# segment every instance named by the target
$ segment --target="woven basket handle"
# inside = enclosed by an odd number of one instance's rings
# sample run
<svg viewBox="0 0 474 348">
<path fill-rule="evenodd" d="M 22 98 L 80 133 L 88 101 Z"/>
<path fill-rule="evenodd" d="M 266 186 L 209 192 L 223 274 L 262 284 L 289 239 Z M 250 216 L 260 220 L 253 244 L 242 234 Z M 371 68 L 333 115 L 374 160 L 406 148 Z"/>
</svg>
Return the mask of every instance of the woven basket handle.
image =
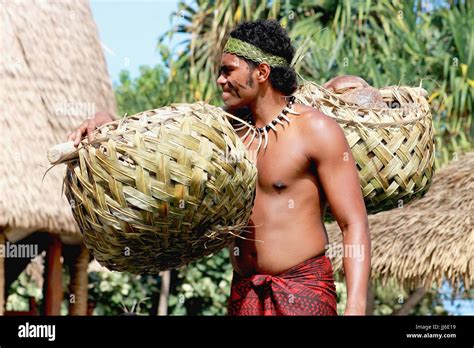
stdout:
<svg viewBox="0 0 474 348">
<path fill-rule="evenodd" d="M 83 148 L 80 144 L 79 147 L 75 147 L 73 141 L 63 143 L 59 144 L 53 146 L 48 149 L 47 154 L 48 161 L 53 165 L 60 164 L 69 160 L 77 158 L 79 151 Z M 248 127 L 250 131 L 253 129 L 251 125 L 242 119 L 231 114 L 227 113 L 227 117 L 239 122 L 245 127 Z M 86 144 L 90 145 L 94 143 L 99 142 L 104 139 L 94 139 L 93 141 Z"/>
<path fill-rule="evenodd" d="M 52 164 L 58 164 L 71 159 L 78 157 L 78 148 L 75 147 L 73 141 L 67 142 L 55 145 L 49 148 L 47 152 L 47 157 L 51 165 Z"/>
</svg>

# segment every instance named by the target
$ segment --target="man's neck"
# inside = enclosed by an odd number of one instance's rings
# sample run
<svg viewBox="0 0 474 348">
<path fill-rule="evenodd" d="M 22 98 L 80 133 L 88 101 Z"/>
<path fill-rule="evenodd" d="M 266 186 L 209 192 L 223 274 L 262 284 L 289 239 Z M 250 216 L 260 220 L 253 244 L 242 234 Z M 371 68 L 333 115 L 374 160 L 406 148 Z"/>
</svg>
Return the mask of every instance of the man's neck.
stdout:
<svg viewBox="0 0 474 348">
<path fill-rule="evenodd" d="M 262 127 L 268 124 L 278 116 L 288 103 L 288 99 L 284 97 L 284 95 L 275 91 L 269 88 L 266 92 L 258 96 L 256 100 L 252 104 L 248 105 L 251 112 L 253 122 L 256 127 Z"/>
</svg>

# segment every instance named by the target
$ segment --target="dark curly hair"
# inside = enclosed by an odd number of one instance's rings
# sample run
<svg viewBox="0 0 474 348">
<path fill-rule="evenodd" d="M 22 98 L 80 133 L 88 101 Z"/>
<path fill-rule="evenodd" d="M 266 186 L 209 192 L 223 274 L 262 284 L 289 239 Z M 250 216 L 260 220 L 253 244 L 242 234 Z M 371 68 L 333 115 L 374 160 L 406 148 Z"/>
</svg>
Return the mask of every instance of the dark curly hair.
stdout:
<svg viewBox="0 0 474 348">
<path fill-rule="evenodd" d="M 268 53 L 285 58 L 289 65 L 294 57 L 295 52 L 290 39 L 285 29 L 281 27 L 278 21 L 274 20 L 259 20 L 255 21 L 242 23 L 229 33 L 231 37 L 247 42 L 255 46 Z M 290 67 L 271 67 L 271 71 L 269 77 L 271 85 L 276 89 L 287 95 L 294 93 L 297 88 L 297 78 L 295 70 Z M 248 59 L 243 58 L 253 70 L 259 64 Z"/>
</svg>

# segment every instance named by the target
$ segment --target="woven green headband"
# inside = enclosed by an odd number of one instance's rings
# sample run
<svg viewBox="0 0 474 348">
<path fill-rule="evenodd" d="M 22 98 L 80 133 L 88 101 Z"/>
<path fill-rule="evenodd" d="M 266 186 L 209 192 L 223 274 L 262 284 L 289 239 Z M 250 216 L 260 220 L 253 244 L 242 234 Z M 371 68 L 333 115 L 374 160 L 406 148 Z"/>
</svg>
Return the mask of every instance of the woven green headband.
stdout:
<svg viewBox="0 0 474 348">
<path fill-rule="evenodd" d="M 289 64 L 285 58 L 274 55 L 267 53 L 255 46 L 249 43 L 240 40 L 235 38 L 230 37 L 227 42 L 223 50 L 223 52 L 234 54 L 248 59 L 255 62 L 261 63 L 265 63 L 272 67 L 282 66 L 286 68 Z"/>
</svg>

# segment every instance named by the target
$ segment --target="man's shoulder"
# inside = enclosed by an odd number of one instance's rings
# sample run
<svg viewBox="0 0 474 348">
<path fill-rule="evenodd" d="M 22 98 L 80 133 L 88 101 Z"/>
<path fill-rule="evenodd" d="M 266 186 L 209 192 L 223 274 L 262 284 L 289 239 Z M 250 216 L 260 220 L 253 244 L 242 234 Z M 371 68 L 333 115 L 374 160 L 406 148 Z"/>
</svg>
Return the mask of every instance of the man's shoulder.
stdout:
<svg viewBox="0 0 474 348">
<path fill-rule="evenodd" d="M 297 111 L 301 113 L 298 117 L 301 119 L 299 123 L 303 133 L 308 133 L 312 136 L 319 135 L 324 135 L 320 133 L 331 133 L 335 132 L 340 131 L 340 127 L 334 119 L 315 108 L 306 105 L 298 104 Z"/>
<path fill-rule="evenodd" d="M 323 154 L 327 155 L 334 150 L 344 148 L 346 143 L 346 139 L 341 127 L 333 118 L 324 114 L 319 110 L 308 106 L 303 106 L 299 108 L 300 112 L 299 132 L 306 146 L 305 147 L 312 158 Z"/>
</svg>

